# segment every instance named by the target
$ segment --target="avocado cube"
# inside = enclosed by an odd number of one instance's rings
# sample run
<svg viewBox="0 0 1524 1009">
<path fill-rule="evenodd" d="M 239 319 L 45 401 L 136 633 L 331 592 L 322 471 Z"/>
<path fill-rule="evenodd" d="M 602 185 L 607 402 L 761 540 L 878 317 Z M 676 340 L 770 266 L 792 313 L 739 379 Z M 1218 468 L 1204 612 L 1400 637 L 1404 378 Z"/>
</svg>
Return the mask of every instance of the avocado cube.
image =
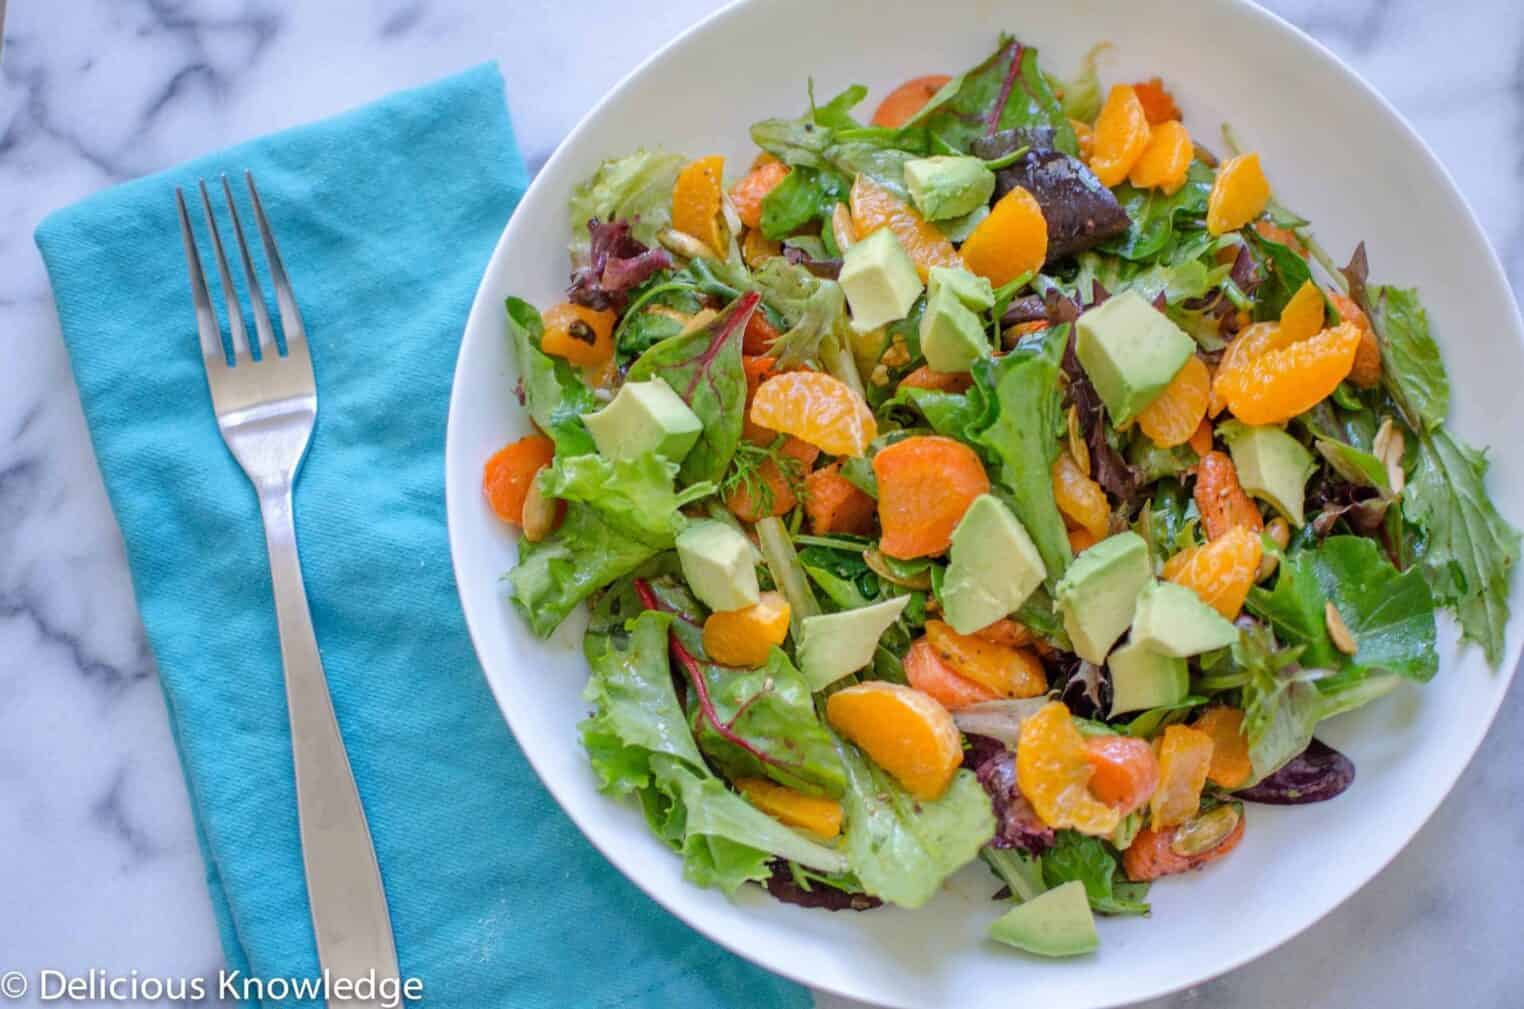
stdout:
<svg viewBox="0 0 1524 1009">
<path fill-rule="evenodd" d="M 729 611 L 743 609 L 757 603 L 760 596 L 752 547 L 744 534 L 726 523 L 713 520 L 701 520 L 690 523 L 676 538 L 676 547 L 683 574 L 693 592 L 702 603 L 714 611 Z"/>
<path fill-rule="evenodd" d="M 1219 432 L 1228 443 L 1241 486 L 1250 494 L 1267 502 L 1298 528 L 1304 525 L 1305 483 L 1316 468 L 1312 454 L 1295 438 L 1277 426 L 1250 426 L 1235 421 L 1220 425 Z"/>
<path fill-rule="evenodd" d="M 1134 290 L 1129 289 L 1084 312 L 1077 321 L 1076 354 L 1110 415 L 1113 425 L 1124 427 L 1159 396 L 1196 350 L 1195 341 Z"/>
<path fill-rule="evenodd" d="M 956 218 L 934 222 L 938 229 L 949 241 L 962 244 L 991 212 L 991 207 L 982 204 L 970 213 Z"/>
<path fill-rule="evenodd" d="M 1052 957 L 1074 956 L 1092 952 L 1098 948 L 1098 937 L 1091 908 L 1084 883 L 1074 878 L 1017 906 L 1000 917 L 990 927 L 990 938 L 1037 955 Z"/>
<path fill-rule="evenodd" d="M 1107 662 L 1112 684 L 1112 702 L 1108 717 L 1115 717 L 1120 714 L 1177 704 L 1189 694 L 1189 673 L 1185 659 L 1158 653 L 1138 642 L 1130 641 L 1112 653 Z"/>
<path fill-rule="evenodd" d="M 966 156 L 935 156 L 911 160 L 905 163 L 903 171 L 905 184 L 916 207 L 925 219 L 935 221 L 961 217 L 988 203 L 995 189 L 996 177 L 980 158 Z"/>
<path fill-rule="evenodd" d="M 1131 623 L 1138 594 L 1153 578 L 1147 545 L 1135 532 L 1127 531 L 1106 538 L 1078 555 L 1055 587 L 1055 596 L 1076 654 L 1087 661 L 1100 664 Z"/>
<path fill-rule="evenodd" d="M 909 595 L 902 595 L 861 608 L 803 618 L 797 652 L 799 667 L 813 691 L 818 691 L 839 679 L 863 668 L 872 662 L 880 637 L 898 618 L 910 601 Z"/>
<path fill-rule="evenodd" d="M 1161 655 L 1183 658 L 1229 646 L 1238 639 L 1238 629 L 1205 602 L 1191 589 L 1169 582 L 1152 582 L 1139 594 L 1134 611 L 1130 642 L 1141 645 Z"/>
<path fill-rule="evenodd" d="M 1012 511 L 994 495 L 984 494 L 973 501 L 952 533 L 949 564 L 940 595 L 946 620 L 959 634 L 971 634 L 1019 608 L 1046 577 L 1046 568 L 1030 536 Z"/>
<path fill-rule="evenodd" d="M 976 361 L 990 355 L 990 343 L 981 319 L 957 297 L 952 287 L 943 286 L 928 298 L 919 331 L 921 348 L 927 363 L 934 370 L 946 373 L 969 372 Z"/>
<path fill-rule="evenodd" d="M 924 288 L 915 264 L 904 250 L 890 229 L 882 228 L 847 248 L 838 280 L 850 305 L 853 325 L 860 330 L 871 330 L 906 317 Z"/>
<path fill-rule="evenodd" d="M 702 421 L 665 381 L 654 379 L 641 382 L 628 382 L 621 387 L 611 402 L 600 410 L 583 415 L 583 420 L 601 455 L 612 460 L 632 459 L 650 451 L 676 462 L 681 462 L 696 443 L 703 430 Z"/>
<path fill-rule="evenodd" d="M 937 266 L 930 269 L 927 292 L 929 298 L 935 298 L 941 290 L 948 290 L 967 307 L 975 312 L 987 311 L 993 307 L 995 300 L 993 287 L 988 278 L 978 276 L 962 268 Z"/>
</svg>

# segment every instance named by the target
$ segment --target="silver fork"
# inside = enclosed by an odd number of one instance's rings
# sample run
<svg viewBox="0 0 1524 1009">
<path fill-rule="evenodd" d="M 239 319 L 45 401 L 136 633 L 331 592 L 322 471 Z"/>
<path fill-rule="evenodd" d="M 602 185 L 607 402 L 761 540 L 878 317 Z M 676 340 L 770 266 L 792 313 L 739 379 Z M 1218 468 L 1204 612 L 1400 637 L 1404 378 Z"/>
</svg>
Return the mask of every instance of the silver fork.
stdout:
<svg viewBox="0 0 1524 1009">
<path fill-rule="evenodd" d="M 398 967 L 386 900 L 369 830 L 331 702 L 305 592 L 294 530 L 292 488 L 313 431 L 317 407 L 315 381 L 303 322 L 251 173 L 245 175 L 285 336 L 285 353 L 280 353 L 227 176 L 220 179 L 243 264 L 258 342 L 251 346 L 205 181 L 198 186 L 226 305 L 233 355 L 230 365 L 208 291 L 182 190 L 175 190 L 180 224 L 187 257 L 201 351 L 219 430 L 258 494 L 271 571 L 289 714 L 301 841 L 310 911 L 321 965 L 335 978 L 397 979 Z M 349 1000 L 345 1005 L 357 1009 L 373 1003 Z"/>
</svg>

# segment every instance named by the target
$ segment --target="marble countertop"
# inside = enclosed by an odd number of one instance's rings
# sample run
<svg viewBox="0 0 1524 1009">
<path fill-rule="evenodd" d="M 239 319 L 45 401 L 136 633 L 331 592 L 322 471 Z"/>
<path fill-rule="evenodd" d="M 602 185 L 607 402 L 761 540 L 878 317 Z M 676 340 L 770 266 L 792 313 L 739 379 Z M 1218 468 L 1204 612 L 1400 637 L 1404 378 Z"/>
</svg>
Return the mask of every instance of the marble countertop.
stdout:
<svg viewBox="0 0 1524 1009">
<path fill-rule="evenodd" d="M 524 154 L 537 169 L 580 115 L 638 60 L 715 5 L 714 0 L 667 0 L 663 3 L 431 0 L 73 0 L 65 4 L 11 3 L 0 84 L 0 970 L 50 968 L 164 976 L 213 975 L 221 960 L 181 778 L 116 529 L 99 479 L 32 230 L 44 214 L 103 187 L 273 129 L 319 117 L 500 53 Z M 1476 758 L 1438 814 L 1387 870 L 1318 926 L 1250 966 L 1149 1007 L 1308 1007 L 1314 1009 L 1404 1009 L 1461 1003 L 1476 1008 L 1518 1005 L 1524 981 L 1512 895 L 1520 888 L 1518 810 L 1524 794 L 1524 704 L 1516 687 Z M 1517 287 L 1524 282 L 1524 12 L 1517 0 L 1272 0 L 1268 5 L 1334 49 L 1399 107 L 1447 164 L 1472 205 L 1487 209 L 1487 228 Z"/>
</svg>

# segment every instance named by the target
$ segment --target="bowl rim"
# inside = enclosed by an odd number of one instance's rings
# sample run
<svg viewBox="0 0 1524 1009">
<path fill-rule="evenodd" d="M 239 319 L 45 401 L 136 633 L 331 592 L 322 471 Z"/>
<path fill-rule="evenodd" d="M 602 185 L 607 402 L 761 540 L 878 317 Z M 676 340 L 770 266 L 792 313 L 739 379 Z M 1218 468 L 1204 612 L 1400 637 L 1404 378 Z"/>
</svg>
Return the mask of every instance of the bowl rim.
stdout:
<svg viewBox="0 0 1524 1009">
<path fill-rule="evenodd" d="M 1490 731 L 1516 674 L 1524 647 L 1524 635 L 1504 647 L 1503 661 L 1491 672 L 1500 679 L 1480 730 L 1464 761 L 1458 764 L 1404 839 L 1384 857 L 1370 864 L 1344 893 L 1321 908 L 1297 928 L 1280 936 L 1244 944 L 1244 948 L 1195 978 L 1121 995 L 1103 995 L 1091 1009 L 1114 1009 L 1165 996 L 1213 980 L 1270 953 L 1312 928 L 1369 884 L 1407 848 L 1450 794 Z M 1303 47 L 1341 76 L 1345 84 L 1376 103 L 1388 123 L 1417 148 L 1429 167 L 1443 179 L 1465 214 L 1457 223 L 1486 251 L 1484 268 L 1509 296 L 1511 333 L 1524 346 L 1524 317 L 1504 268 L 1475 211 L 1449 169 L 1398 109 L 1378 90 L 1320 40 L 1252 0 L 1209 0 L 1252 18 L 1258 31 L 1276 33 Z M 457 502 L 450 494 L 455 470 L 449 448 L 457 428 L 461 399 L 457 396 L 466 356 L 466 335 L 489 293 L 490 279 L 499 273 L 507 252 L 511 213 L 487 263 L 464 325 L 452 379 L 446 427 L 444 489 L 453 578 L 464 619 L 484 678 L 516 742 L 521 739 L 510 705 L 486 669 L 488 663 L 461 579 L 464 548 L 454 520 Z M 861 996 L 841 986 L 808 977 L 786 962 L 774 962 L 757 951 L 684 914 L 648 881 L 630 871 L 581 816 L 568 808 L 536 754 L 520 742 L 519 748 L 547 791 L 593 847 L 620 873 L 667 912 L 724 949 L 764 969 L 810 989 L 857 1001 Z M 770 0 L 731 0 L 673 36 L 629 71 L 581 116 L 535 175 L 519 202 L 530 199 L 564 168 L 569 152 L 602 110 L 617 100 L 635 81 L 690 38 L 750 8 L 765 6 Z M 1518 596 L 1511 581 L 1510 600 Z"/>
</svg>

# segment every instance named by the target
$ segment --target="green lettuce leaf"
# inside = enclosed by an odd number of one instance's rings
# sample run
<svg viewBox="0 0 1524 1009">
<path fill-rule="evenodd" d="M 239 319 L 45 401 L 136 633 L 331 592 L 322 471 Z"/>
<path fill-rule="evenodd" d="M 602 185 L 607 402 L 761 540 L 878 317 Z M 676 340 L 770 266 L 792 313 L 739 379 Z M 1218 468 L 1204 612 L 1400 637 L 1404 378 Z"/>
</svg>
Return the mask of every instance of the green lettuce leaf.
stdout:
<svg viewBox="0 0 1524 1009">
<path fill-rule="evenodd" d="M 569 202 L 570 252 L 574 263 L 585 262 L 589 254 L 590 238 L 586 223 L 593 218 L 606 221 L 618 218 L 630 220 L 634 237 L 648 245 L 654 244 L 657 234 L 670 223 L 672 189 L 685 159 L 681 155 L 657 151 L 639 151 L 633 154 L 604 162 L 593 174 L 574 189 Z"/>
<path fill-rule="evenodd" d="M 1098 69 L 1099 54 L 1112 47 L 1110 43 L 1102 42 L 1092 47 L 1087 53 L 1076 76 L 1063 85 L 1061 107 L 1066 119 L 1090 123 L 1094 121 L 1102 107 L 1103 95 Z"/>
<path fill-rule="evenodd" d="M 1252 588 L 1247 605 L 1252 613 L 1271 623 L 1281 640 L 1292 646 L 1302 646 L 1302 665 L 1339 672 L 1327 685 L 1382 671 L 1425 682 L 1437 672 L 1436 635 L 1433 595 L 1422 571 L 1413 569 L 1400 573 L 1387 561 L 1374 541 L 1358 536 L 1329 536 L 1315 549 L 1294 550 L 1281 561 L 1273 590 Z M 1333 645 L 1326 628 L 1325 601 L 1333 602 L 1359 646 L 1354 656 L 1346 656 Z"/>
<path fill-rule="evenodd" d="M 767 304 L 778 311 L 788 327 L 773 344 L 769 353 L 777 357 L 780 368 L 809 362 L 820 363 L 823 341 L 832 337 L 846 324 L 846 303 L 842 288 L 835 281 L 815 276 L 802 266 L 790 263 L 782 257 L 775 257 L 764 262 L 754 275 L 755 283 Z"/>
<path fill-rule="evenodd" d="M 1130 222 L 1129 231 L 1099 246 L 1100 250 L 1133 261 L 1172 260 L 1176 258 L 1175 249 L 1187 236 L 1202 234 L 1208 199 L 1215 177 L 1213 171 L 1200 161 L 1194 161 L 1189 168 L 1185 184 L 1172 195 L 1156 189 L 1138 189 L 1125 182 L 1114 190 Z"/>
<path fill-rule="evenodd" d="M 713 483 L 694 484 L 681 495 L 672 490 L 676 465 L 650 452 L 635 459 L 612 462 L 599 455 L 559 456 L 539 477 L 542 492 L 568 502 L 565 518 L 553 535 L 537 543 L 521 539 L 518 563 L 508 574 L 511 599 L 537 635 L 547 637 L 583 599 L 671 546 L 684 521 L 679 511 L 682 505 L 714 491 Z"/>
<path fill-rule="evenodd" d="M 999 462 L 996 476 L 1014 511 L 1031 536 L 1045 564 L 1049 585 L 1056 583 L 1072 558 L 1066 530 L 1052 493 L 1051 466 L 1057 456 L 1063 423 L 1058 373 L 1071 326 L 1062 324 L 1044 331 L 1034 343 L 1024 343 L 998 359 L 980 359 L 974 367 L 975 380 L 993 411 L 970 436 Z"/>
<path fill-rule="evenodd" d="M 1382 286 L 1369 289 L 1373 321 L 1381 337 L 1382 374 L 1383 382 L 1411 428 L 1432 431 L 1445 422 L 1449 407 L 1449 384 L 1439 349 L 1429 330 L 1427 317 L 1416 290 Z"/>
<path fill-rule="evenodd" d="M 1461 624 L 1463 638 L 1481 645 L 1489 662 L 1495 667 L 1503 658 L 1512 572 L 1519 556 L 1520 533 L 1499 514 L 1485 488 L 1486 456 L 1450 435 L 1444 426 L 1419 435 L 1415 468 L 1402 496 L 1403 515 L 1426 531 L 1426 542 L 1418 567 L 1440 601 L 1454 608 Z"/>
<path fill-rule="evenodd" d="M 844 874 L 850 868 L 848 858 L 838 851 L 804 837 L 751 805 L 716 778 L 666 754 L 655 754 L 649 759 L 654 784 L 642 794 L 644 812 L 654 831 L 683 855 L 685 877 L 699 886 L 715 886 L 732 895 L 744 882 L 764 880 L 771 873 L 767 863 L 776 856 L 830 875 Z"/>
<path fill-rule="evenodd" d="M 1128 886 L 1117 859 L 1108 845 L 1100 839 L 1083 835 L 1073 830 L 1061 830 L 1056 833 L 1054 846 L 1041 856 L 1042 875 L 1047 888 L 1051 889 L 1071 880 L 1083 882 L 1092 909 L 1099 913 L 1114 915 L 1147 914 L 1151 907 L 1140 898 L 1148 890 L 1145 885 L 1140 893 Z M 1122 890 L 1116 889 L 1119 882 L 1125 885 Z"/>
<path fill-rule="evenodd" d="M 764 666 L 754 669 L 738 669 L 701 661 L 700 667 L 717 717 L 745 742 L 779 761 L 786 761 L 786 766 L 764 761 L 722 737 L 694 704 L 691 723 L 700 748 L 727 778 L 765 777 L 802 792 L 839 797 L 845 788 L 845 776 L 831 736 L 818 718 L 808 683 L 782 650 L 774 648 Z M 703 655 L 699 628 L 679 623 L 677 631 L 688 650 L 698 656 Z"/>
<path fill-rule="evenodd" d="M 966 153 L 975 138 L 1018 127 L 1048 127 L 1054 129 L 1054 147 L 1073 156 L 1078 154 L 1077 140 L 1062 107 L 1038 64 L 1038 50 L 1023 45 L 1011 36 L 1003 35 L 995 52 L 978 65 L 953 79 L 906 125 L 910 129 L 923 128 L 942 143 Z"/>
<path fill-rule="evenodd" d="M 1245 228 L 1242 232 L 1266 277 L 1256 292 L 1254 316 L 1257 321 L 1278 320 L 1282 310 L 1304 283 L 1311 279 L 1311 271 L 1306 259 L 1287 246 L 1263 236 L 1255 228 Z"/>
<path fill-rule="evenodd" d="M 589 388 L 571 365 L 562 359 L 545 354 L 539 347 L 544 325 L 539 312 L 521 298 L 509 297 L 505 304 L 510 338 L 513 346 L 527 410 L 538 427 L 554 440 L 557 456 L 595 452 L 595 446 L 581 419 L 581 414 L 597 409 L 600 405 Z"/>
<path fill-rule="evenodd" d="M 741 297 L 703 328 L 663 340 L 647 350 L 630 366 L 627 381 L 642 381 L 656 377 L 666 381 L 694 412 L 704 426 L 699 440 L 683 461 L 678 475 L 683 483 L 720 480 L 725 473 L 740 441 L 746 397 L 746 384 L 742 362 L 742 342 L 746 324 L 757 304 L 756 294 Z"/>
<path fill-rule="evenodd" d="M 583 643 L 591 674 L 582 697 L 594 705 L 594 714 L 578 726 L 602 790 L 622 795 L 651 784 L 649 760 L 652 754 L 668 754 L 701 771 L 704 765 L 675 692 L 668 653 L 668 631 L 673 618 L 667 613 L 635 610 L 633 593 L 610 592 L 600 602 Z M 610 606 L 623 603 L 623 612 L 610 613 Z M 639 612 L 632 621 L 628 619 L 629 612 Z"/>
<path fill-rule="evenodd" d="M 786 238 L 813 222 L 825 225 L 836 204 L 847 200 L 851 182 L 834 169 L 799 166 L 794 169 L 762 200 L 761 229 L 766 237 L 776 240 Z"/>
<path fill-rule="evenodd" d="M 836 744 L 848 777 L 843 804 L 846 817 L 846 846 L 851 869 L 868 893 L 907 908 L 921 907 L 938 891 L 944 879 L 977 856 L 980 848 L 994 835 L 995 823 L 990 799 L 971 771 L 959 769 L 944 794 L 931 802 L 915 801 L 886 773 L 871 763 L 851 745 L 838 740 Z"/>
</svg>

